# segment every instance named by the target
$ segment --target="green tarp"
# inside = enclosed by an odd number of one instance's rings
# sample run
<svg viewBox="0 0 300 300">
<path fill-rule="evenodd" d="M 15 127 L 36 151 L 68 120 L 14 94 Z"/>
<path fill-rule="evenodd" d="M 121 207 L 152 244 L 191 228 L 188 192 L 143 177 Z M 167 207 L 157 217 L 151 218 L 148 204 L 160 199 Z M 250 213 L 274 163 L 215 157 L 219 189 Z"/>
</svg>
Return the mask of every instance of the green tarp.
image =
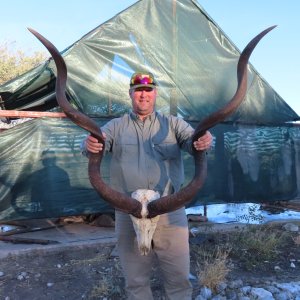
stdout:
<svg viewBox="0 0 300 300">
<path fill-rule="evenodd" d="M 72 104 L 101 123 L 129 111 L 128 81 L 134 71 L 144 68 L 154 73 L 159 85 L 158 110 L 164 113 L 178 115 L 192 124 L 224 105 L 233 95 L 237 85 L 236 66 L 240 51 L 195 0 L 141 0 L 90 32 L 63 52 L 68 69 L 67 95 Z M 251 200 L 258 202 L 290 199 L 298 195 L 296 161 L 299 155 L 298 128 L 285 124 L 300 118 L 250 64 L 248 91 L 245 101 L 228 122 L 213 129 L 215 144 L 209 158 L 209 176 L 205 186 L 195 201 L 230 201 L 241 202 Z M 87 133 L 66 120 L 56 119 L 39 119 L 27 122 L 1 133 L 0 152 L 0 220 L 44 217 L 110 211 L 110 207 L 98 197 L 88 182 L 86 160 L 80 153 L 79 144 Z M 0 91 L 6 109 L 57 110 L 54 91 L 56 70 L 52 58 L 42 65 L 1 86 Z M 187 179 L 192 175 L 193 167 L 190 158 L 185 157 Z M 109 158 L 105 158 L 104 177 L 109 181 L 108 170 Z M 274 153 L 268 158 L 271 146 Z M 264 38 L 272 38 L 271 32 Z M 33 42 L 39 43 L 34 37 Z"/>
<path fill-rule="evenodd" d="M 236 75 L 236 65 L 240 52 L 225 34 L 202 9 L 195 1 L 187 0 L 174 1 L 142 0 L 90 32 L 81 39 L 65 50 L 63 54 L 68 67 L 68 94 L 72 102 L 81 110 L 90 115 L 101 117 L 121 115 L 131 107 L 128 95 L 128 79 L 134 71 L 143 67 L 153 72 L 160 86 L 160 95 L 157 108 L 163 112 L 177 114 L 188 120 L 199 120 L 223 105 L 232 97 L 237 84 Z M 245 102 L 231 119 L 236 121 L 265 123 L 283 122 L 299 119 L 298 115 L 293 111 L 252 66 L 249 66 L 249 88 Z M 40 67 L 0 87 L 0 93 L 7 109 L 28 107 L 30 103 L 34 105 L 53 100 L 55 68 L 52 60 Z M 272 31 L 265 38 L 272 39 Z M 33 35 L 33 43 L 40 43 Z"/>
<path fill-rule="evenodd" d="M 1 165 L 0 186 L 0 220 L 53 217 L 101 212 L 112 212 L 112 208 L 103 201 L 92 188 L 88 178 L 87 163 L 87 158 L 80 154 L 80 144 L 86 133 L 67 119 L 38 119 L 26 123 L 1 133 L 1 145 L 4 140 L 7 148 L 1 147 L 0 158 Z M 205 203 L 242 202 L 257 202 L 255 203 L 282 201 L 295 198 L 299 194 L 300 158 L 300 133 L 298 127 L 284 127 L 278 126 L 270 127 L 221 124 L 212 129 L 214 140 L 213 146 L 208 155 L 208 176 L 205 184 L 190 205 L 197 205 Z M 186 182 L 192 179 L 194 167 L 192 159 L 189 154 L 184 155 L 186 175 Z M 109 154 L 102 164 L 102 176 L 109 184 Z M 98 120 L 100 126 L 107 120 Z"/>
</svg>

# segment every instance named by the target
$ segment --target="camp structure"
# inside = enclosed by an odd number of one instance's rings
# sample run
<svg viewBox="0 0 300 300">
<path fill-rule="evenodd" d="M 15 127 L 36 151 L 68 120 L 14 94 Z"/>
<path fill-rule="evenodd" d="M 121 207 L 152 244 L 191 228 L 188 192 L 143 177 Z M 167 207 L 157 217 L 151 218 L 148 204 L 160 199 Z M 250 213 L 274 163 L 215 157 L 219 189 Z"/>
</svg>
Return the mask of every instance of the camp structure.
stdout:
<svg viewBox="0 0 300 300">
<path fill-rule="evenodd" d="M 68 68 L 67 97 L 73 106 L 93 118 L 99 125 L 130 111 L 131 104 L 128 94 L 129 78 L 134 71 L 144 69 L 153 73 L 157 79 L 159 87 L 157 110 L 163 113 L 179 116 L 194 126 L 207 115 L 221 107 L 231 99 L 237 86 L 236 69 L 240 51 L 223 31 L 195 0 L 141 0 L 91 31 L 62 52 Z M 300 118 L 264 79 L 250 63 L 248 68 L 249 78 L 248 89 L 245 101 L 231 117 L 211 130 L 214 137 L 213 146 L 208 153 L 208 176 L 205 184 L 190 205 L 209 203 L 271 202 L 295 199 L 299 194 L 299 171 L 300 139 L 299 128 L 292 123 Z M 80 145 L 88 133 L 74 124 L 67 118 L 32 118 L 0 133 L 0 220 L 10 220 L 54 217 L 102 212 L 107 213 L 114 210 L 95 193 L 88 179 L 87 158 L 81 154 Z M 53 60 L 49 59 L 38 67 L 0 86 L 0 93 L 5 110 L 60 112 L 55 96 L 56 69 Z M 189 155 L 184 154 L 185 173 L 187 182 L 193 174 L 193 162 Z M 104 178 L 109 184 L 109 154 L 103 162 L 102 173 Z M 39 42 L 32 36 L 32 43 Z M 266 38 L 272 38 L 271 32 Z M 263 43 L 257 47 L 264 47 Z"/>
</svg>

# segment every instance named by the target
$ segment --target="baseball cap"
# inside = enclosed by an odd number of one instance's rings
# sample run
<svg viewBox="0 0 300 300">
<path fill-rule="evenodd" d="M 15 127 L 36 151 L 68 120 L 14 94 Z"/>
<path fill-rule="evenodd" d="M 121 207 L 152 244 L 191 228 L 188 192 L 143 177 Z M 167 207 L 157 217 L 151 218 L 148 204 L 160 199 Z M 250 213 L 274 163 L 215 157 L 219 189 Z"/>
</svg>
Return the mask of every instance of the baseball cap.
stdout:
<svg viewBox="0 0 300 300">
<path fill-rule="evenodd" d="M 157 84 L 152 73 L 148 72 L 136 72 L 131 76 L 130 83 L 130 88 L 148 87 L 155 88 Z"/>
</svg>

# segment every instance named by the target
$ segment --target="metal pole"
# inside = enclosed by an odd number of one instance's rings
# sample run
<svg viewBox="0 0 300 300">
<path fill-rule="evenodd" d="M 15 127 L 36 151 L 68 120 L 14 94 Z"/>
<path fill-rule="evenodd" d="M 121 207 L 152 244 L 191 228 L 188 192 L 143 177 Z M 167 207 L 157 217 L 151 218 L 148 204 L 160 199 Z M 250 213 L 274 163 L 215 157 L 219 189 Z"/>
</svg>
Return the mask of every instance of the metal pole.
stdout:
<svg viewBox="0 0 300 300">
<path fill-rule="evenodd" d="M 176 1 L 178 0 L 173 0 L 173 5 L 172 9 L 173 15 L 173 30 L 172 34 L 173 40 L 173 55 L 172 60 L 173 70 L 173 74 L 175 82 L 176 82 L 177 76 L 177 64 L 178 60 L 177 59 L 178 53 L 177 49 L 178 45 L 177 36 L 177 22 L 176 13 L 177 5 Z M 176 86 L 174 86 L 171 91 L 170 108 L 170 114 L 173 115 L 177 116 L 177 90 Z"/>
</svg>

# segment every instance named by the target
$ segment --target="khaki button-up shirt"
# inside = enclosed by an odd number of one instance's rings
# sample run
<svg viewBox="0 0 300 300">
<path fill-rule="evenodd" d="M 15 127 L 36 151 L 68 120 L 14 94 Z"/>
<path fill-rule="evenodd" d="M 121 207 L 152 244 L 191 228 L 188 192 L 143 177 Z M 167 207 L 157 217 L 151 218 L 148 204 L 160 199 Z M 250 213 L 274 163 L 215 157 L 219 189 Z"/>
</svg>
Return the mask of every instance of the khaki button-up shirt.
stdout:
<svg viewBox="0 0 300 300">
<path fill-rule="evenodd" d="M 179 190 L 184 180 L 184 172 L 181 149 L 192 153 L 191 139 L 194 129 L 186 122 L 182 119 L 172 116 L 166 116 L 155 112 L 142 122 L 134 113 L 126 114 L 122 117 L 111 120 L 100 129 L 106 133 L 106 142 L 105 149 L 112 154 L 110 166 L 110 184 L 113 189 L 129 194 L 138 189 L 151 189 L 163 193 L 169 193 Z"/>
</svg>

